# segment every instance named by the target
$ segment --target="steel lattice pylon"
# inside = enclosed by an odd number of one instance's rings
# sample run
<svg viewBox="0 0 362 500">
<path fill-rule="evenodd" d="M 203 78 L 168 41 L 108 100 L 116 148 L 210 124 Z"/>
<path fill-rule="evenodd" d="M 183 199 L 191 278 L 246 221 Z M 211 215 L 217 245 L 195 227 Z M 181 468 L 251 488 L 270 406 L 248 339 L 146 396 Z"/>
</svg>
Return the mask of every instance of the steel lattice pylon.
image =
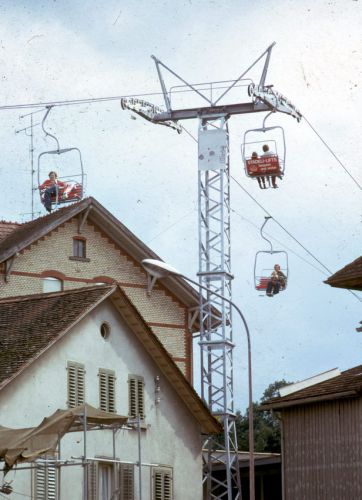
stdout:
<svg viewBox="0 0 362 500">
<path fill-rule="evenodd" d="M 231 300 L 231 291 L 230 202 L 229 137 L 226 116 L 222 116 L 215 118 L 201 119 L 199 125 L 199 171 L 198 175 L 199 197 L 199 283 L 208 289 L 205 300 L 200 297 L 201 394 L 213 414 L 220 417 L 224 426 L 224 446 L 209 436 L 204 446 L 207 450 L 207 460 L 204 460 L 204 479 L 207 483 L 208 498 L 241 498 L 241 491 L 239 469 L 237 455 L 238 450 L 234 415 L 233 376 L 233 342 L 231 305 L 219 296 Z M 215 463 L 225 465 L 226 476 L 222 482 L 213 475 L 212 470 Z"/>
<path fill-rule="evenodd" d="M 277 111 L 292 115 L 300 122 L 302 115 L 284 96 L 265 84 L 273 43 L 235 80 L 231 82 L 218 97 L 214 97 L 214 84 L 224 84 L 228 82 L 214 82 L 209 84 L 190 84 L 153 55 L 160 81 L 166 112 L 153 104 L 137 98 L 122 98 L 121 103 L 123 109 L 129 109 L 154 123 L 165 125 L 175 129 L 180 133 L 183 127 L 178 122 L 190 119 L 199 119 L 198 158 L 199 217 L 199 273 L 200 295 L 200 339 L 202 396 L 212 413 L 222 421 L 224 426 L 224 444 L 220 445 L 213 437 L 209 436 L 204 443 L 208 454 L 204 462 L 204 481 L 207 485 L 207 499 L 241 500 L 241 487 L 237 453 L 238 449 L 234 410 L 233 375 L 233 338 L 231 304 L 241 313 L 237 306 L 232 303 L 230 244 L 230 180 L 228 118 L 233 115 Z M 167 92 L 162 74 L 161 66 L 183 83 L 184 87 L 198 95 L 207 105 L 191 108 L 171 109 L 171 91 Z M 229 104 L 221 102 L 226 94 L 242 82 L 245 75 L 265 56 L 265 61 L 259 84 L 255 85 L 248 80 L 248 92 L 251 102 Z M 255 500 L 253 442 L 249 443 L 251 447 L 250 464 L 250 499 Z M 217 479 L 213 473 L 213 466 L 225 464 L 226 476 L 224 481 Z M 251 398 L 251 361 L 249 361 L 249 395 Z M 207 289 L 206 300 L 200 292 Z M 205 87 L 210 92 L 210 96 L 205 95 Z"/>
</svg>

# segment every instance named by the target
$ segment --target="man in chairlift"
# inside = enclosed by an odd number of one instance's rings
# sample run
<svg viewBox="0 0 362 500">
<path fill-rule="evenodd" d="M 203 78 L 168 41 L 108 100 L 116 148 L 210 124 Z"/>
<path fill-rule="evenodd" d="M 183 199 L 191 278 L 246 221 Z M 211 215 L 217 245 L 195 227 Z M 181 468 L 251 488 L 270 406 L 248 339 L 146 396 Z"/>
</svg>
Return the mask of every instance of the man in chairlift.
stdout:
<svg viewBox="0 0 362 500">
<path fill-rule="evenodd" d="M 275 156 L 275 154 L 274 153 L 270 151 L 268 144 L 264 144 L 262 147 L 263 152 L 262 156 L 266 157 Z M 274 188 L 278 188 L 277 184 L 276 183 L 276 177 L 275 175 L 271 175 L 269 178 L 269 185 L 271 179 L 272 187 Z"/>
<path fill-rule="evenodd" d="M 45 180 L 39 187 L 39 191 L 43 192 L 42 201 L 44 205 L 46 210 L 50 213 L 52 209 L 52 202 L 57 201 L 59 197 L 66 198 L 69 190 L 71 187 L 66 183 L 58 180 L 57 174 L 54 170 L 48 173 L 49 179 Z"/>
<path fill-rule="evenodd" d="M 266 294 L 267 296 L 271 297 L 276 294 L 281 290 L 285 289 L 287 277 L 286 278 L 285 274 L 281 271 L 279 263 L 274 265 L 274 270 L 271 275 L 270 280 L 267 285 Z"/>
</svg>

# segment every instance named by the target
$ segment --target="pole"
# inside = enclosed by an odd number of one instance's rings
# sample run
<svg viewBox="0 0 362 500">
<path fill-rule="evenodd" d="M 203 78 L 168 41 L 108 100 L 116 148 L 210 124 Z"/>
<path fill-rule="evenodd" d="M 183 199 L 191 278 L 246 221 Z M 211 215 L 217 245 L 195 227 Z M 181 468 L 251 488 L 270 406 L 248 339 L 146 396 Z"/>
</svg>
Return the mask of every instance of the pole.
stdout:
<svg viewBox="0 0 362 500">
<path fill-rule="evenodd" d="M 142 465 L 141 458 L 141 424 L 140 415 L 138 415 L 138 448 L 139 460 L 138 464 L 139 468 L 139 500 L 142 500 L 142 473 L 141 469 Z"/>
<path fill-rule="evenodd" d="M 249 329 L 245 319 L 239 307 L 232 301 L 218 293 L 213 291 L 212 293 L 230 304 L 238 313 L 244 325 L 246 331 L 248 351 L 248 402 L 249 406 L 248 410 L 249 426 L 248 432 L 249 450 L 249 500 L 255 500 L 255 474 L 254 451 L 254 414 L 253 407 L 252 384 L 252 368 L 251 345 L 251 338 Z M 183 278 L 198 287 L 210 293 L 210 291 L 207 287 L 199 283 L 184 275 L 179 276 Z"/>
</svg>

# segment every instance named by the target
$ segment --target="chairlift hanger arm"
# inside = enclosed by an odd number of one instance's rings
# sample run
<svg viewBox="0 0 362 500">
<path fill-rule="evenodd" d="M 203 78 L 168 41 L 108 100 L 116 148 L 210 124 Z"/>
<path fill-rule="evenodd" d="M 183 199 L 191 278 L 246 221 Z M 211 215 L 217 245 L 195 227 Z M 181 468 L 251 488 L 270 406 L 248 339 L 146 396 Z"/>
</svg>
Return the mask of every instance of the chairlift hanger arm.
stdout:
<svg viewBox="0 0 362 500">
<path fill-rule="evenodd" d="M 302 115 L 300 111 L 284 96 L 280 93 L 272 89 L 272 86 L 267 86 L 251 84 L 248 90 L 249 95 L 254 98 L 255 103 L 262 102 L 270 107 L 269 109 L 280 112 L 288 114 L 294 117 L 299 122 L 301 121 Z"/>
</svg>

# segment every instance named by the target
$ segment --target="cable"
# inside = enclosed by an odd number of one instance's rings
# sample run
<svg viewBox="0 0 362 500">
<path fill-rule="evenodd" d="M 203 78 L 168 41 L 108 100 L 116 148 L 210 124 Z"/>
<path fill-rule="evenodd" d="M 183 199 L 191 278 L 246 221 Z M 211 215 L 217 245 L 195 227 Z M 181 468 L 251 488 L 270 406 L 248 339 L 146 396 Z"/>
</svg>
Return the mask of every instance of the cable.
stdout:
<svg viewBox="0 0 362 500">
<path fill-rule="evenodd" d="M 315 260 L 330 274 L 330 275 L 334 273 L 326 266 L 295 237 L 276 219 L 249 193 L 233 176 L 230 176 L 233 180 L 252 200 L 270 217 L 276 222 L 279 227 L 285 231 L 288 235 L 291 238 L 299 245 Z M 355 293 L 351 290 L 347 289 L 350 293 L 356 297 L 362 303 L 362 299 Z"/>
<path fill-rule="evenodd" d="M 116 100 L 121 100 L 122 98 L 141 97 L 159 95 L 163 95 L 163 92 L 156 92 L 152 93 L 147 93 L 137 94 L 118 96 L 112 96 L 95 98 L 79 99 L 69 100 L 51 101 L 47 102 L 31 103 L 0 106 L 0 111 L 3 110 L 19 109 L 30 108 L 47 107 L 52 106 L 62 106 L 84 104 L 113 101 Z"/>
<path fill-rule="evenodd" d="M 155 239 L 157 238 L 166 232 L 177 224 L 182 220 L 195 211 L 195 208 L 189 211 L 180 218 L 177 220 L 172 224 L 156 235 L 146 242 L 147 245 Z"/>
<path fill-rule="evenodd" d="M 316 130 L 304 115 L 303 116 L 303 117 L 307 123 L 314 132 L 322 142 L 337 161 L 340 165 L 355 183 L 358 187 L 362 191 L 362 187 L 358 182 L 353 176 L 342 163 L 337 156 L 322 137 L 319 134 Z"/>
</svg>

